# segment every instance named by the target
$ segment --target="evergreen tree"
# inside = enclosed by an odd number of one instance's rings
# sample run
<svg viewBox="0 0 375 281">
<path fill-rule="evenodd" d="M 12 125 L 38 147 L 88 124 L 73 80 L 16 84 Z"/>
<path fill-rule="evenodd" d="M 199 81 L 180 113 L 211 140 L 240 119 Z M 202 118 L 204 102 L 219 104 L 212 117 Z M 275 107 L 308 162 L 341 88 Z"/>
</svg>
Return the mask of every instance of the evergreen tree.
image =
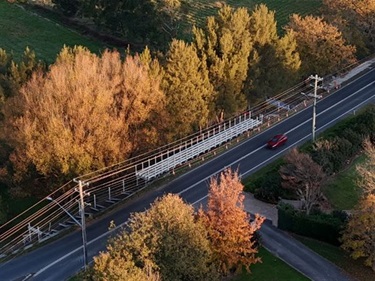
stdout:
<svg viewBox="0 0 375 281">
<path fill-rule="evenodd" d="M 175 137 L 179 138 L 187 135 L 206 125 L 210 115 L 210 104 L 212 104 L 213 89 L 208 78 L 208 72 L 204 63 L 202 63 L 198 57 L 194 46 L 184 43 L 183 41 L 173 40 L 167 55 L 167 61 L 165 69 L 164 82 L 164 87 L 167 100 L 167 108 L 170 115 L 172 133 Z"/>
<path fill-rule="evenodd" d="M 250 100 L 264 99 L 268 96 L 272 96 L 294 84 L 297 77 L 297 73 L 301 63 L 296 48 L 296 41 L 292 33 L 288 32 L 280 39 L 277 34 L 277 24 L 275 20 L 275 13 L 268 10 L 267 6 L 262 4 L 255 7 L 250 19 L 250 33 L 253 44 L 253 49 L 250 56 L 249 65 L 250 65 L 246 84 L 246 91 Z"/>
<path fill-rule="evenodd" d="M 246 8 L 239 8 L 235 10 L 230 7 L 225 5 L 219 11 L 217 17 L 208 17 L 205 29 L 193 28 L 194 38 L 194 43 L 197 49 L 200 59 L 205 62 L 209 71 L 209 78 L 216 91 L 216 113 L 223 111 L 228 115 L 232 115 L 246 108 L 247 106 L 246 98 L 243 92 L 243 85 L 247 75 L 248 67 L 248 60 L 251 48 L 250 34 L 248 28 L 250 18 Z"/>
</svg>

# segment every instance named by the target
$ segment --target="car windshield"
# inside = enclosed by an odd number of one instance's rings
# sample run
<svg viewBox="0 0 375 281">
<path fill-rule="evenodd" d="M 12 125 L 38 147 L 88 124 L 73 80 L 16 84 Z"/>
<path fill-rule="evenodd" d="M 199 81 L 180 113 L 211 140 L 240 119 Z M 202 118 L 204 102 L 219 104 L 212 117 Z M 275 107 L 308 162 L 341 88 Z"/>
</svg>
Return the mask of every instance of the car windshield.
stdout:
<svg viewBox="0 0 375 281">
<path fill-rule="evenodd" d="M 280 138 L 281 137 L 273 137 L 271 141 L 273 142 L 277 142 Z"/>
</svg>

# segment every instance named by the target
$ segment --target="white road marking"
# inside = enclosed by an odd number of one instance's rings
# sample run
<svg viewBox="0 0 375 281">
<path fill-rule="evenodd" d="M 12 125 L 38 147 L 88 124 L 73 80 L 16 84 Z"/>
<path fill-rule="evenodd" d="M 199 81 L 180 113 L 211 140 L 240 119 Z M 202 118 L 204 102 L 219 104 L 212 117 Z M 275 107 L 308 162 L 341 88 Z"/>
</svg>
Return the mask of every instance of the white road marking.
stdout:
<svg viewBox="0 0 375 281">
<path fill-rule="evenodd" d="M 309 134 L 291 145 L 290 145 L 285 149 L 274 155 L 270 158 L 264 161 L 243 174 L 243 176 L 262 165 L 270 160 L 274 158 L 282 153 L 290 147 L 292 147 L 298 143 L 311 135 L 312 134 Z M 372 85 L 374 83 L 371 83 L 357 91 L 339 102 L 323 111 L 316 116 L 323 114 L 337 105 L 341 104 L 343 102 L 364 89 Z M 222 171 L 224 169 L 220 169 L 209 176 L 205 178 L 191 186 L 185 189 L 178 193 L 179 195 L 189 190 L 199 184 L 205 181 Z M 226 166 L 232 166 L 251 155 L 264 148 L 266 146 L 262 146 L 258 148 L 240 158 L 233 162 Z M 304 125 L 312 120 L 312 118 L 309 118 L 309 119 L 290 130 L 285 133 L 288 134 L 293 131 Z M 324 128 L 326 126 L 342 117 L 344 115 L 353 110 L 353 107 L 352 109 L 348 111 L 336 118 L 332 120 L 320 129 Z M 198 202 L 204 199 L 204 198 L 193 203 L 193 205 L 197 202 Z M 372 97 L 365 101 L 366 102 L 374 97 Z M 356 106 L 357 107 L 364 103 L 363 101 L 361 104 Z"/>
</svg>

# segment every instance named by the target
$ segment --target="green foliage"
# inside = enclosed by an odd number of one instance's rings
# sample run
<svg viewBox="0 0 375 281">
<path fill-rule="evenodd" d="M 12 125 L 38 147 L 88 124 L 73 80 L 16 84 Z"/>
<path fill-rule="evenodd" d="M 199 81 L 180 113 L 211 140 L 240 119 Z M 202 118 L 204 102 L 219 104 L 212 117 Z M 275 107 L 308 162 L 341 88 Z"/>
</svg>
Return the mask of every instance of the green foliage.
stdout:
<svg viewBox="0 0 375 281">
<path fill-rule="evenodd" d="M 223 6 L 219 11 L 217 17 L 208 17 L 206 25 L 204 29 L 194 28 L 194 42 L 197 49 L 199 58 L 206 64 L 209 71 L 209 76 L 211 83 L 214 87 L 217 95 L 215 102 L 217 113 L 223 111 L 228 115 L 232 115 L 239 111 L 243 110 L 247 105 L 245 96 L 243 92 L 243 86 L 247 75 L 248 67 L 248 59 L 251 49 L 250 34 L 248 28 L 250 18 L 246 8 L 240 8 L 235 10 L 228 6 Z"/>
<path fill-rule="evenodd" d="M 70 17 L 75 16 L 80 8 L 80 2 L 83 2 L 79 0 L 52 0 L 52 1 L 55 5 L 54 7 L 58 9 L 60 11 L 66 16 Z"/>
<path fill-rule="evenodd" d="M 281 177 L 279 173 L 271 173 L 262 178 L 258 178 L 258 180 L 253 182 L 253 183 L 257 188 L 255 189 L 254 196 L 257 199 L 274 204 L 278 202 L 280 197 L 284 197 L 283 194 L 284 189 L 281 188 Z"/>
<path fill-rule="evenodd" d="M 342 215 L 337 215 L 336 213 L 331 215 L 318 212 L 308 215 L 303 212 L 297 210 L 292 206 L 288 204 L 280 203 L 278 206 L 278 226 L 280 229 L 289 231 L 294 233 L 313 238 L 330 243 L 334 245 L 339 245 L 339 239 L 342 231 L 346 223 Z"/>
<path fill-rule="evenodd" d="M 357 185 L 358 175 L 356 170 L 356 166 L 361 163 L 365 161 L 365 156 L 361 155 L 352 162 L 349 167 L 344 170 L 339 172 L 334 178 L 333 180 L 328 182 L 328 184 L 324 187 L 323 192 L 332 206 L 339 210 L 350 210 L 354 208 L 357 203 L 360 196 L 360 190 Z"/>
<path fill-rule="evenodd" d="M 246 86 L 248 97 L 251 100 L 272 96 L 282 90 L 287 88 L 294 83 L 297 76 L 297 72 L 301 64 L 297 50 L 296 52 L 297 45 L 293 33 L 287 32 L 283 38 L 278 37 L 275 18 L 275 13 L 262 4 L 256 7 L 251 15 L 249 27 L 253 49 L 250 55 L 249 65 L 250 65 L 247 77 Z"/>
<path fill-rule="evenodd" d="M 180 9 L 181 5 L 179 0 L 163 0 L 159 1 L 149 0 L 133 0 L 129 1 L 117 0 L 103 0 L 99 2 L 94 1 L 81 1 L 83 13 L 92 18 L 96 24 L 100 27 L 116 36 L 124 38 L 133 43 L 151 45 L 153 49 L 163 50 L 167 45 L 171 39 L 176 37 L 180 24 Z"/>
<path fill-rule="evenodd" d="M 186 44 L 183 41 L 173 40 L 167 55 L 167 62 L 165 68 L 164 83 L 164 87 L 167 100 L 167 108 L 170 115 L 172 133 L 175 138 L 181 138 L 203 127 L 208 123 L 213 100 L 213 88 L 208 78 L 208 72 L 204 63 L 202 63 L 198 57 L 194 46 Z"/>
<path fill-rule="evenodd" d="M 305 148 L 305 150 L 309 151 L 315 161 L 321 165 L 326 173 L 331 174 L 340 171 L 347 161 L 360 151 L 363 142 L 366 137 L 372 138 L 375 134 L 375 106 L 371 106 L 354 116 L 341 122 L 323 134 L 311 148 Z"/>
</svg>

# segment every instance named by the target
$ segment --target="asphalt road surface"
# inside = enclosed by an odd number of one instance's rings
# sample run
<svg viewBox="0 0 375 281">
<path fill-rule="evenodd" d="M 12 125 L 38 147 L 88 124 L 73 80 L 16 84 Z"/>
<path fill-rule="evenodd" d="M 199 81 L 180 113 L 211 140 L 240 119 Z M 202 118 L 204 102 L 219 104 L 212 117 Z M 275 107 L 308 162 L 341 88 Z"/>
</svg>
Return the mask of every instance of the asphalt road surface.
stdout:
<svg viewBox="0 0 375 281">
<path fill-rule="evenodd" d="M 117 226 L 123 223 L 128 219 L 130 213 L 145 210 L 157 197 L 167 193 L 178 193 L 187 202 L 197 206 L 204 203 L 207 196 L 207 184 L 210 177 L 221 171 L 226 167 L 238 168 L 242 176 L 247 176 L 281 156 L 289 149 L 311 139 L 311 126 L 312 108 L 310 107 L 244 142 L 214 159 L 178 178 L 161 188 L 147 192 L 129 201 L 116 210 L 104 216 L 99 220 L 89 222 L 87 226 L 88 250 L 89 261 L 101 251 L 105 249 L 105 245 L 108 238 L 108 228 L 110 221 L 114 221 Z M 78 229 L 68 235 L 24 255 L 0 264 L 0 281 L 17 280 L 65 280 L 80 270 L 83 265 L 81 231 Z M 261 233 L 263 241 L 269 249 L 302 272 L 312 280 L 349 280 L 346 275 L 342 273 L 333 265 L 312 252 L 307 250 L 304 246 L 270 225 L 265 225 Z M 375 102 L 375 70 L 372 70 L 340 90 L 317 103 L 317 134 L 323 130 L 331 126 L 349 114 L 353 114 L 355 110 L 366 104 Z M 265 148 L 265 142 L 276 133 L 286 133 L 289 139 L 286 145 L 276 150 L 269 150 Z"/>
</svg>

